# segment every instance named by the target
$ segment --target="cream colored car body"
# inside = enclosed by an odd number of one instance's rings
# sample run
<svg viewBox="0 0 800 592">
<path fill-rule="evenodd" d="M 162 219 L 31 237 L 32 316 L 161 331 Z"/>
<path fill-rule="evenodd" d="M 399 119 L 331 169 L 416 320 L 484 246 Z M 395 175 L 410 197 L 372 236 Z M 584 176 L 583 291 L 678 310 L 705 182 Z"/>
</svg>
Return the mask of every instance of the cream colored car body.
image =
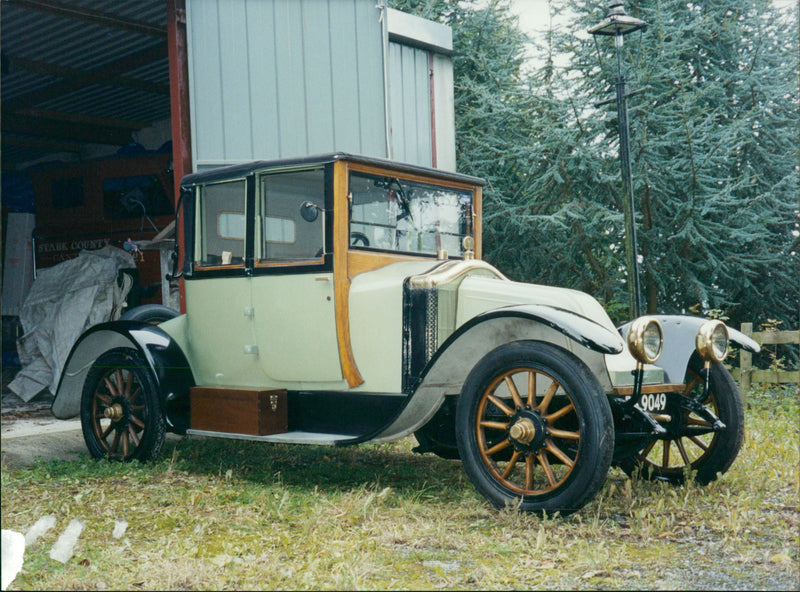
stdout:
<svg viewBox="0 0 800 592">
<path fill-rule="evenodd" d="M 438 339 L 444 353 L 436 359 L 414 392 L 404 392 L 402 367 L 403 351 L 403 286 L 407 279 L 422 276 L 443 264 L 439 261 L 411 261 L 392 264 L 357 276 L 352 283 L 349 297 L 351 341 L 355 362 L 365 382 L 350 389 L 342 376 L 337 348 L 333 306 L 332 277 L 328 274 L 202 280 L 188 283 L 186 299 L 193 313 L 160 325 L 183 348 L 198 384 L 209 385 L 286 389 L 290 391 L 343 391 L 415 397 L 412 402 L 375 440 L 389 440 L 409 434 L 427 422 L 447 395 L 457 395 L 472 366 L 492 349 L 510 341 L 535 340 L 552 343 L 577 355 L 592 371 L 606 391 L 612 390 L 612 376 L 628 376 L 636 363 L 627 352 L 606 356 L 574 341 L 556 329 L 534 321 L 516 318 L 500 318 L 480 324 L 446 345 L 447 339 L 465 324 L 484 313 L 512 305 L 538 304 L 570 311 L 595 322 L 614 335 L 617 330 L 600 304 L 592 296 L 573 290 L 514 282 L 483 262 L 453 262 L 449 267 L 464 268 L 453 280 L 438 286 L 440 325 Z M 647 381 L 658 381 L 663 374 L 651 370 Z M 614 369 L 610 376 L 605 360 L 610 359 Z M 278 293 L 292 296 L 278 299 L 270 296 Z"/>
<path fill-rule="evenodd" d="M 170 401 L 189 398 L 189 388 L 197 386 L 231 389 L 283 389 L 294 392 L 375 394 L 397 396 L 412 394 L 403 391 L 403 282 L 407 277 L 421 274 L 442 263 L 433 252 L 401 252 L 379 248 L 378 233 L 385 239 L 392 235 L 379 225 L 370 226 L 370 202 L 359 205 L 365 217 L 357 228 L 372 237 L 374 249 L 358 250 L 350 241 L 348 199 L 351 174 L 441 187 L 452 199 L 467 195 L 470 213 L 480 210 L 480 179 L 341 154 L 335 154 L 281 163 L 255 163 L 192 176 L 184 180 L 188 197 L 185 223 L 193 228 L 182 250 L 187 267 L 184 285 L 187 313 L 144 332 L 125 325 L 101 326 L 83 336 L 65 366 L 54 409 L 62 417 L 77 415 L 83 383 L 91 364 L 106 350 L 103 344 L 128 345 L 144 355 L 157 379 L 174 374 L 170 368 L 159 368 L 159 356 L 169 348 L 171 357 L 163 362 L 171 366 L 189 364 L 192 381 L 178 392 L 162 393 L 167 408 Z M 299 214 L 304 199 L 320 212 L 318 221 L 303 220 Z M 150 344 L 159 349 L 159 330 L 176 346 L 149 351 Z M 411 227 L 404 221 L 404 233 L 410 237 L 413 231 L 433 237 L 429 229 Z M 293 182 L 270 188 L 270 179 L 293 178 Z M 213 188 L 217 195 L 206 210 L 202 204 Z M 380 190 L 384 196 L 396 194 L 397 188 L 390 186 Z M 244 219 L 257 220 L 246 236 Z M 271 233 L 286 232 L 291 225 L 288 236 L 271 240 Z M 295 245 L 305 245 L 311 249 L 294 253 Z M 473 229 L 479 250 L 480 226 Z M 313 236 L 306 231 L 316 224 L 319 229 Z M 444 216 L 442 224 L 452 224 L 452 217 Z M 255 260 L 245 251 L 256 248 Z M 426 214 L 417 207 L 415 216 Z M 248 201 L 255 192 L 255 205 Z M 360 270 L 350 273 L 353 264 Z"/>
<path fill-rule="evenodd" d="M 116 324 L 94 328 L 81 338 L 66 366 L 53 409 L 60 418 L 78 414 L 82 386 L 89 367 L 105 349 L 129 345 L 144 355 L 161 387 L 167 419 L 179 433 L 188 429 L 189 389 L 194 386 L 228 389 L 284 389 L 294 398 L 310 393 L 324 407 L 327 398 L 351 397 L 357 411 L 366 398 L 382 399 L 389 409 L 378 432 L 361 434 L 365 439 L 392 439 L 414 431 L 431 419 L 447 395 L 457 395 L 475 363 L 497 347 L 516 341 L 540 341 L 553 344 L 574 355 L 590 369 L 605 392 L 611 395 L 615 386 L 630 383 L 635 361 L 625 350 L 623 340 L 601 305 L 591 296 L 574 290 L 514 282 L 480 258 L 481 179 L 338 153 L 289 163 L 254 163 L 185 178 L 184 191 L 190 192 L 190 241 L 187 245 L 186 313 L 151 330 Z M 428 206 L 415 201 L 414 224 L 398 215 L 395 242 L 401 234 L 404 248 L 424 246 L 420 252 L 386 251 L 393 234 L 373 215 L 379 203 L 368 199 L 388 200 L 390 223 L 404 198 L 400 180 L 422 192 L 435 188 Z M 433 226 L 419 226 L 419 218 L 441 207 L 438 196 L 446 193 L 452 204 L 441 220 L 444 226 L 461 217 L 460 226 L 442 239 L 456 256 L 432 250 Z M 231 193 L 207 211 L 203 210 L 205 190 L 226 191 Z M 245 229 L 247 215 L 256 220 L 251 239 L 234 237 Z M 662 382 L 664 373 L 651 366 L 644 381 Z M 377 241 L 378 235 L 389 242 L 363 249 L 358 241 Z M 459 232 L 475 245 L 460 245 Z M 300 218 L 302 208 L 320 213 Z M 296 179 L 297 185 L 280 184 L 283 179 Z M 272 232 L 286 235 L 270 243 Z M 440 229 L 438 220 L 435 229 L 438 250 Z M 354 191 L 368 201 L 352 200 Z M 305 241 L 307 250 L 292 254 Z M 292 441 L 292 436 L 280 435 L 279 441 Z"/>
<path fill-rule="evenodd" d="M 346 390 L 337 352 L 334 320 L 332 278 L 330 274 L 310 275 L 223 279 L 213 279 L 188 283 L 186 297 L 193 315 L 162 323 L 161 328 L 182 345 L 198 383 L 206 385 L 230 385 L 297 390 Z M 353 281 L 350 292 L 350 330 L 355 360 L 365 382 L 351 390 L 369 393 L 402 393 L 402 336 L 403 284 L 406 279 L 426 272 L 439 263 L 415 261 L 392 264 L 378 270 L 362 274 Z M 466 322 L 483 313 L 510 305 L 541 304 L 567 310 L 593 320 L 611 332 L 617 331 L 600 303 L 587 294 L 573 290 L 511 281 L 487 266 L 472 270 L 440 290 L 456 293 L 454 310 L 450 312 L 452 324 L 439 337 L 441 343 Z M 522 330 L 523 335 L 553 343 L 571 351 L 591 363 L 601 384 L 611 388 L 609 373 L 593 353 L 554 330 L 531 325 Z M 635 369 L 635 361 L 627 352 L 613 356 L 615 373 Z M 274 293 L 289 294 L 288 298 L 273 298 Z"/>
</svg>

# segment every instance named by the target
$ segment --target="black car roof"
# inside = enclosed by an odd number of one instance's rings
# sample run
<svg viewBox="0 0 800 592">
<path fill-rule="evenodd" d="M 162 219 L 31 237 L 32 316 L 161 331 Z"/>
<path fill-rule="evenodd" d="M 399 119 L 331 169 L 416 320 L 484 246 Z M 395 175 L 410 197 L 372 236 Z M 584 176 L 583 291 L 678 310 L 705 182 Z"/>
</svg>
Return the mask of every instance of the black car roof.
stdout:
<svg viewBox="0 0 800 592">
<path fill-rule="evenodd" d="M 321 165 L 337 161 L 344 161 L 389 168 L 403 172 L 434 176 L 440 179 L 484 186 L 486 181 L 482 178 L 416 165 L 407 164 L 380 158 L 368 157 L 341 152 L 287 159 L 267 160 L 262 160 L 210 169 L 184 176 L 181 183 L 181 187 L 189 187 L 200 184 L 230 179 L 242 178 L 257 171 L 292 167 Z"/>
</svg>

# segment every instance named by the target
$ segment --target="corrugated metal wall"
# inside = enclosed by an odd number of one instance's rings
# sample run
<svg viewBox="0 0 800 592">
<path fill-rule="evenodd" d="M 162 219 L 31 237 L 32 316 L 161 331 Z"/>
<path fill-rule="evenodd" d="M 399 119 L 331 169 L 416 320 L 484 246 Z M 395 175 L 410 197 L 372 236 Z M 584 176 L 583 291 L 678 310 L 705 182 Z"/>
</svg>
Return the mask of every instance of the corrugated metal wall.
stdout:
<svg viewBox="0 0 800 592">
<path fill-rule="evenodd" d="M 374 0 L 187 0 L 187 28 L 189 47 L 190 102 L 194 169 L 259 159 L 291 157 L 341 150 L 382 158 L 387 156 L 381 13 Z"/>
<path fill-rule="evenodd" d="M 432 166 L 431 106 L 429 54 L 426 50 L 391 42 L 389 46 L 389 71 L 390 75 L 388 80 L 392 155 L 393 160 Z"/>
</svg>

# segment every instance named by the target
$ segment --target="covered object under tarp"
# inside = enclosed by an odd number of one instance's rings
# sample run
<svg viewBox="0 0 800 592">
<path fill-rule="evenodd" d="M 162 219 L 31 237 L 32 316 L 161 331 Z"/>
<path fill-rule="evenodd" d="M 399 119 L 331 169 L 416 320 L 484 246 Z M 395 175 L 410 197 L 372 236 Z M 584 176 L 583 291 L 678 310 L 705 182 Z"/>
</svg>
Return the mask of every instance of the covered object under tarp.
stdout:
<svg viewBox="0 0 800 592">
<path fill-rule="evenodd" d="M 55 393 L 65 361 L 73 345 L 85 329 L 98 323 L 119 318 L 124 302 L 132 283 L 129 275 L 118 273 L 123 269 L 135 269 L 135 263 L 131 255 L 119 248 L 108 246 L 98 250 L 83 251 L 76 257 L 49 268 L 40 270 L 22 306 L 20 318 L 24 334 L 17 340 L 17 351 L 23 367 L 9 386 L 10 390 L 27 402 L 45 388 Z"/>
</svg>

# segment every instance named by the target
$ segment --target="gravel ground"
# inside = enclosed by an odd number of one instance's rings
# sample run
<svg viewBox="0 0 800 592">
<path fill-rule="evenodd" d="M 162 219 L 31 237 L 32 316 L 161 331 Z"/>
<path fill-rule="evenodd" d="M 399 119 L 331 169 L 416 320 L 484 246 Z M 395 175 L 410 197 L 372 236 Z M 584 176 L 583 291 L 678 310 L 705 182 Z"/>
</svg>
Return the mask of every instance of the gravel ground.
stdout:
<svg viewBox="0 0 800 592">
<path fill-rule="evenodd" d="M 31 463 L 37 458 L 71 460 L 86 452 L 79 420 L 62 421 L 53 417 L 50 410 L 53 397 L 49 391 L 45 390 L 38 394 L 29 402 L 25 402 L 8 389 L 8 385 L 19 370 L 19 367 L 4 366 L 2 370 L 2 408 L 0 419 L 2 430 L 2 462 L 6 467 L 23 466 Z"/>
</svg>

